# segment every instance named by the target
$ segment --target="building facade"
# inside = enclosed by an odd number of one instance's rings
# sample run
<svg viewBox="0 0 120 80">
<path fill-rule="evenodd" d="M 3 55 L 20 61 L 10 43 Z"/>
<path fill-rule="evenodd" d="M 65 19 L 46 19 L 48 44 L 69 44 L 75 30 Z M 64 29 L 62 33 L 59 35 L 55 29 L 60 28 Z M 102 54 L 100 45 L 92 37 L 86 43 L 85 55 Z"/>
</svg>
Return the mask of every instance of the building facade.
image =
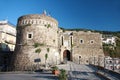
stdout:
<svg viewBox="0 0 120 80">
<path fill-rule="evenodd" d="M 17 39 L 15 51 L 12 62 L 15 70 L 27 70 L 30 68 L 36 67 L 37 64 L 42 65 L 43 65 L 46 63 L 50 65 L 53 65 L 61 63 L 61 62 L 66 63 L 66 61 L 72 61 L 76 63 L 84 64 L 88 64 L 89 62 L 89 58 L 92 57 L 104 56 L 102 49 L 102 47 L 101 34 L 97 33 L 89 32 L 91 31 L 86 32 L 82 31 L 65 31 L 59 28 L 58 27 L 58 21 L 53 18 L 49 16 L 44 12 L 43 14 L 34 14 L 22 16 L 18 19 L 17 30 Z M 46 56 L 47 54 L 47 58 Z"/>
<path fill-rule="evenodd" d="M 67 60 L 72 61 L 79 64 L 89 64 L 90 62 L 90 58 L 95 57 L 102 57 L 104 56 L 102 48 L 102 43 L 101 39 L 102 35 L 99 33 L 95 33 L 90 31 L 84 32 L 86 31 L 64 31 L 64 33 L 61 29 L 62 32 L 59 33 L 59 46 L 61 57 L 61 61 L 63 61 L 64 62 L 67 58 Z"/>
<path fill-rule="evenodd" d="M 0 21 L 0 42 L 1 46 L 0 44 L 1 51 L 14 51 L 15 46 L 16 42 L 16 30 L 15 26 L 14 26 L 11 24 L 6 20 L 2 21 Z"/>
<path fill-rule="evenodd" d="M 12 56 L 12 54 L 14 50 L 16 42 L 16 29 L 14 25 L 10 24 L 7 20 L 2 20 L 4 21 L 0 21 L 0 70 L 3 71 L 7 70 L 8 66 L 10 65 L 10 61 Z"/>
<path fill-rule="evenodd" d="M 116 40 L 115 36 L 109 35 L 104 35 L 102 38 L 102 42 L 106 44 L 110 44 L 116 46 Z"/>
</svg>

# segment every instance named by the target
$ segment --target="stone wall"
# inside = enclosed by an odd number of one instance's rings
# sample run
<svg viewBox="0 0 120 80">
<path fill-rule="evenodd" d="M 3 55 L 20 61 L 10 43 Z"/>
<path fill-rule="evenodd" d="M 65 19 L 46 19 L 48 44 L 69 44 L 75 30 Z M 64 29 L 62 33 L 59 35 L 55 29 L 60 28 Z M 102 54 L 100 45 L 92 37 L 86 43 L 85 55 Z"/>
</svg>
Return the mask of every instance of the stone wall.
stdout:
<svg viewBox="0 0 120 80">
<path fill-rule="evenodd" d="M 17 41 L 14 55 L 16 55 L 14 59 L 15 60 L 14 62 L 15 70 L 25 70 L 32 66 L 34 66 L 38 64 L 38 63 L 35 62 L 35 59 L 40 59 L 40 60 L 39 64 L 41 65 L 45 64 L 45 54 L 48 54 L 47 64 L 55 64 L 55 55 L 54 55 L 58 50 L 58 37 L 57 33 L 58 29 L 58 25 L 57 21 L 52 18 L 51 18 L 46 15 L 42 14 L 43 15 L 29 15 L 23 16 L 18 19 L 17 34 Z M 43 22 L 37 23 L 40 21 L 45 21 Z"/>
<path fill-rule="evenodd" d="M 47 63 L 47 64 L 52 65 L 59 64 L 60 62 L 64 62 L 67 60 L 69 60 L 79 64 L 86 64 L 90 63 L 90 59 L 95 57 L 104 56 L 102 48 L 102 43 L 101 39 L 102 35 L 99 33 L 92 32 L 88 31 L 87 32 L 83 31 L 73 31 L 65 30 L 65 31 L 59 28 L 59 31 L 58 28 L 58 22 L 54 19 L 51 17 L 44 14 L 39 15 L 33 14 L 35 15 L 27 15 L 23 16 L 18 19 L 17 30 L 17 38 L 15 52 L 12 59 L 14 68 L 16 70 L 27 70 L 31 69 L 37 65 L 45 65 L 46 61 Z M 45 54 L 49 54 L 48 55 L 47 61 L 45 59 Z M 40 59 L 40 62 L 36 63 L 35 61 L 36 59 Z M 97 64 L 97 61 L 96 62 Z"/>
<path fill-rule="evenodd" d="M 94 57 L 104 56 L 104 54 L 102 48 L 102 42 L 101 37 L 103 36 L 99 33 L 96 33 L 88 31 L 89 32 L 79 31 L 66 31 L 64 32 L 60 32 L 59 39 L 60 37 L 59 45 L 61 49 L 60 48 L 61 52 L 60 51 L 61 55 L 61 59 L 62 57 L 61 61 L 63 61 L 63 53 L 65 50 L 69 50 L 71 52 L 70 55 L 71 57 L 72 55 L 71 60 L 76 63 L 87 64 L 89 63 L 89 58 Z M 63 41 L 63 45 L 62 46 L 62 41 Z M 62 39 L 63 36 L 63 40 Z"/>
</svg>

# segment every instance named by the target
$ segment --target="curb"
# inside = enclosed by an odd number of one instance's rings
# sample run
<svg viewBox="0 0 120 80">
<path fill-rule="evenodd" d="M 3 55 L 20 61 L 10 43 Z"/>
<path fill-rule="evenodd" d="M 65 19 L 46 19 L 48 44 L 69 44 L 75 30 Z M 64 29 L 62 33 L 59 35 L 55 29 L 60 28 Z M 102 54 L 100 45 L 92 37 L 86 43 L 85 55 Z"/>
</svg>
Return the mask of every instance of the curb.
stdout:
<svg viewBox="0 0 120 80">
<path fill-rule="evenodd" d="M 104 75 L 98 72 L 96 72 L 97 75 L 104 78 L 106 80 L 112 80 L 108 78 Z"/>
<path fill-rule="evenodd" d="M 34 74 L 36 72 L 25 72 L 17 71 L 19 72 L 14 71 L 16 72 L 0 72 L 0 74 L 22 74 L 20 73 L 24 74 L 22 73 L 27 74 Z"/>
</svg>

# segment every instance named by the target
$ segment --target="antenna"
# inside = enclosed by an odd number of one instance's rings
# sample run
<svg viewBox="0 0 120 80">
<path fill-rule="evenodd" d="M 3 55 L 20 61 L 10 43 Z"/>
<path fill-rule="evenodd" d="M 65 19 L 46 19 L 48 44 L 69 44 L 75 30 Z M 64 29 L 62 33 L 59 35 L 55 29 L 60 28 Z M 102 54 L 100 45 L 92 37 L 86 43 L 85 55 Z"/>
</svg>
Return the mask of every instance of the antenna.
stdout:
<svg viewBox="0 0 120 80">
<path fill-rule="evenodd" d="M 47 13 L 45 9 L 43 13 L 45 16 Z"/>
</svg>

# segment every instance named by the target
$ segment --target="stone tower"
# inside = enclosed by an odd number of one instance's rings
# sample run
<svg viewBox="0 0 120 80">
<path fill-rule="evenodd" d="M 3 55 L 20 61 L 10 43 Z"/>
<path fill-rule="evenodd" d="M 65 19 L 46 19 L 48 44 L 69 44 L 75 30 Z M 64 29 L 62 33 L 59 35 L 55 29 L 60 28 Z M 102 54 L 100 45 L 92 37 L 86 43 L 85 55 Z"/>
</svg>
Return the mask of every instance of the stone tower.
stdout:
<svg viewBox="0 0 120 80">
<path fill-rule="evenodd" d="M 58 51 L 58 34 L 57 36 L 58 30 L 58 21 L 51 17 L 46 15 L 46 12 L 42 13 L 44 14 L 34 14 L 26 15 L 19 17 L 17 25 L 17 38 L 16 45 L 13 62 L 14 68 L 16 70 L 28 70 L 32 65 L 32 67 L 39 63 L 41 65 L 45 64 L 46 61 L 46 59 L 48 64 L 54 64 L 57 62 L 55 61 L 56 57 L 55 53 L 59 52 Z M 46 53 L 48 55 L 47 60 L 45 57 Z M 57 58 L 58 60 L 58 57 Z"/>
</svg>

